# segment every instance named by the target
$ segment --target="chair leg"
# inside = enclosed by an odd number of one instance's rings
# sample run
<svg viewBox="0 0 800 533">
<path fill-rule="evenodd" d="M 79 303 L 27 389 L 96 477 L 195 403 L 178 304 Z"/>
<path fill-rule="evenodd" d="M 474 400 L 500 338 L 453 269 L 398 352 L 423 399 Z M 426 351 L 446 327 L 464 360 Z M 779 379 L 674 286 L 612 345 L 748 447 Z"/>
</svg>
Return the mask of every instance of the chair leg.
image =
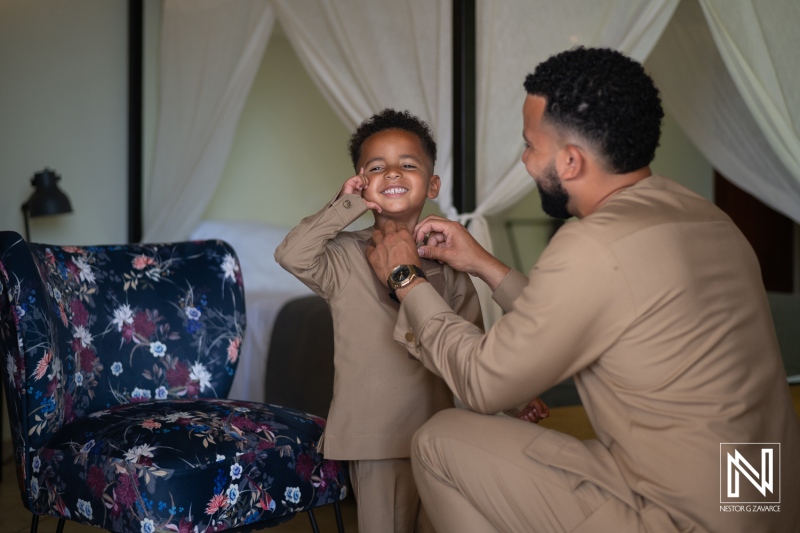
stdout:
<svg viewBox="0 0 800 533">
<path fill-rule="evenodd" d="M 38 529 L 39 515 L 32 515 L 31 529 L 31 533 L 37 533 Z M 56 533 L 63 533 L 64 528 L 66 520 L 65 518 L 60 518 L 57 525 Z"/>
<path fill-rule="evenodd" d="M 333 504 L 334 506 L 338 533 L 344 533 L 344 528 L 343 524 L 341 511 L 340 506 L 338 500 Z"/>
<path fill-rule="evenodd" d="M 308 515 L 310 520 L 313 532 L 314 533 L 319 533 L 319 531 L 315 517 L 313 510 L 314 509 L 308 509 L 307 512 Z"/>
</svg>

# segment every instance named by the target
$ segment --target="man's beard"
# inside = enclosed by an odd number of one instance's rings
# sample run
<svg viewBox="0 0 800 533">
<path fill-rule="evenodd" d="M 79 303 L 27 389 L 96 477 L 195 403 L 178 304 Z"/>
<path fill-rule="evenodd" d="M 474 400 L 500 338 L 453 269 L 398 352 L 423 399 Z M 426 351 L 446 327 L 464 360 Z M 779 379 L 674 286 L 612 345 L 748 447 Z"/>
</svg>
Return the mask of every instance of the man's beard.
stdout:
<svg viewBox="0 0 800 533">
<path fill-rule="evenodd" d="M 568 192 L 564 189 L 559 178 L 554 163 L 547 167 L 539 180 L 535 180 L 540 197 L 542 210 L 548 215 L 557 219 L 567 219 L 572 216 L 567 209 L 569 198 Z M 546 183 L 547 189 L 542 186 L 542 183 Z"/>
</svg>

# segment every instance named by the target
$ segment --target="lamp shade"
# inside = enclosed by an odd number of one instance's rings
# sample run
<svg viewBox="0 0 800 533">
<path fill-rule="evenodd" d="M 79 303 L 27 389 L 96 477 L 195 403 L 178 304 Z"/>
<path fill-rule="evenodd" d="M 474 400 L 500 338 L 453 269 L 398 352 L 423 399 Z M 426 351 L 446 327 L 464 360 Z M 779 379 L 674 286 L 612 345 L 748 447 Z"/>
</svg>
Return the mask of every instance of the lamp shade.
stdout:
<svg viewBox="0 0 800 533">
<path fill-rule="evenodd" d="M 57 182 L 62 178 L 52 170 L 47 168 L 44 170 L 36 173 L 31 181 L 36 190 L 33 193 L 26 203 L 28 213 L 30 217 L 35 217 L 59 214 L 72 212 L 72 207 L 69 199 L 65 193 L 58 187 Z"/>
</svg>

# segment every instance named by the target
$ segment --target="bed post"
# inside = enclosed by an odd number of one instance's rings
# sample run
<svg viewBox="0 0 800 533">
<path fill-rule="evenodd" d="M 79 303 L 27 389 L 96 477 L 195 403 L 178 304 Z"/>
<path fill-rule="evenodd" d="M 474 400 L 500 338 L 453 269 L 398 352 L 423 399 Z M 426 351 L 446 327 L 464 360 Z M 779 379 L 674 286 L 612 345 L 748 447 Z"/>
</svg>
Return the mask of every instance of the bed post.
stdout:
<svg viewBox="0 0 800 533">
<path fill-rule="evenodd" d="M 475 0 L 453 0 L 453 163 L 453 204 L 459 213 L 472 212 L 476 206 L 476 49 L 476 9 Z"/>
<path fill-rule="evenodd" d="M 142 86 L 143 78 L 143 0 L 128 0 L 128 156 L 128 243 L 140 243 L 142 236 L 142 125 L 143 90 Z"/>
</svg>

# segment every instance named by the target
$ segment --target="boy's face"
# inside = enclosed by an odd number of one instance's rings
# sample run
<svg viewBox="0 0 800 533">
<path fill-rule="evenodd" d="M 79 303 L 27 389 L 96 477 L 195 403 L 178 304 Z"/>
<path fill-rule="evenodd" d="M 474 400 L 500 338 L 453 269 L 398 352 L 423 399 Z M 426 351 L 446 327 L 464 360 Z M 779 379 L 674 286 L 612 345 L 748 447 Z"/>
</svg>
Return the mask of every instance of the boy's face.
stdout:
<svg viewBox="0 0 800 533">
<path fill-rule="evenodd" d="M 367 138 L 362 145 L 360 159 L 358 165 L 369 180 L 369 185 L 363 194 L 364 199 L 380 204 L 384 216 L 398 215 L 419 216 L 427 198 L 437 198 L 441 182 L 437 175 L 432 175 L 433 165 L 423 148 L 420 139 L 412 133 L 402 130 L 391 129 L 376 133 Z"/>
</svg>

